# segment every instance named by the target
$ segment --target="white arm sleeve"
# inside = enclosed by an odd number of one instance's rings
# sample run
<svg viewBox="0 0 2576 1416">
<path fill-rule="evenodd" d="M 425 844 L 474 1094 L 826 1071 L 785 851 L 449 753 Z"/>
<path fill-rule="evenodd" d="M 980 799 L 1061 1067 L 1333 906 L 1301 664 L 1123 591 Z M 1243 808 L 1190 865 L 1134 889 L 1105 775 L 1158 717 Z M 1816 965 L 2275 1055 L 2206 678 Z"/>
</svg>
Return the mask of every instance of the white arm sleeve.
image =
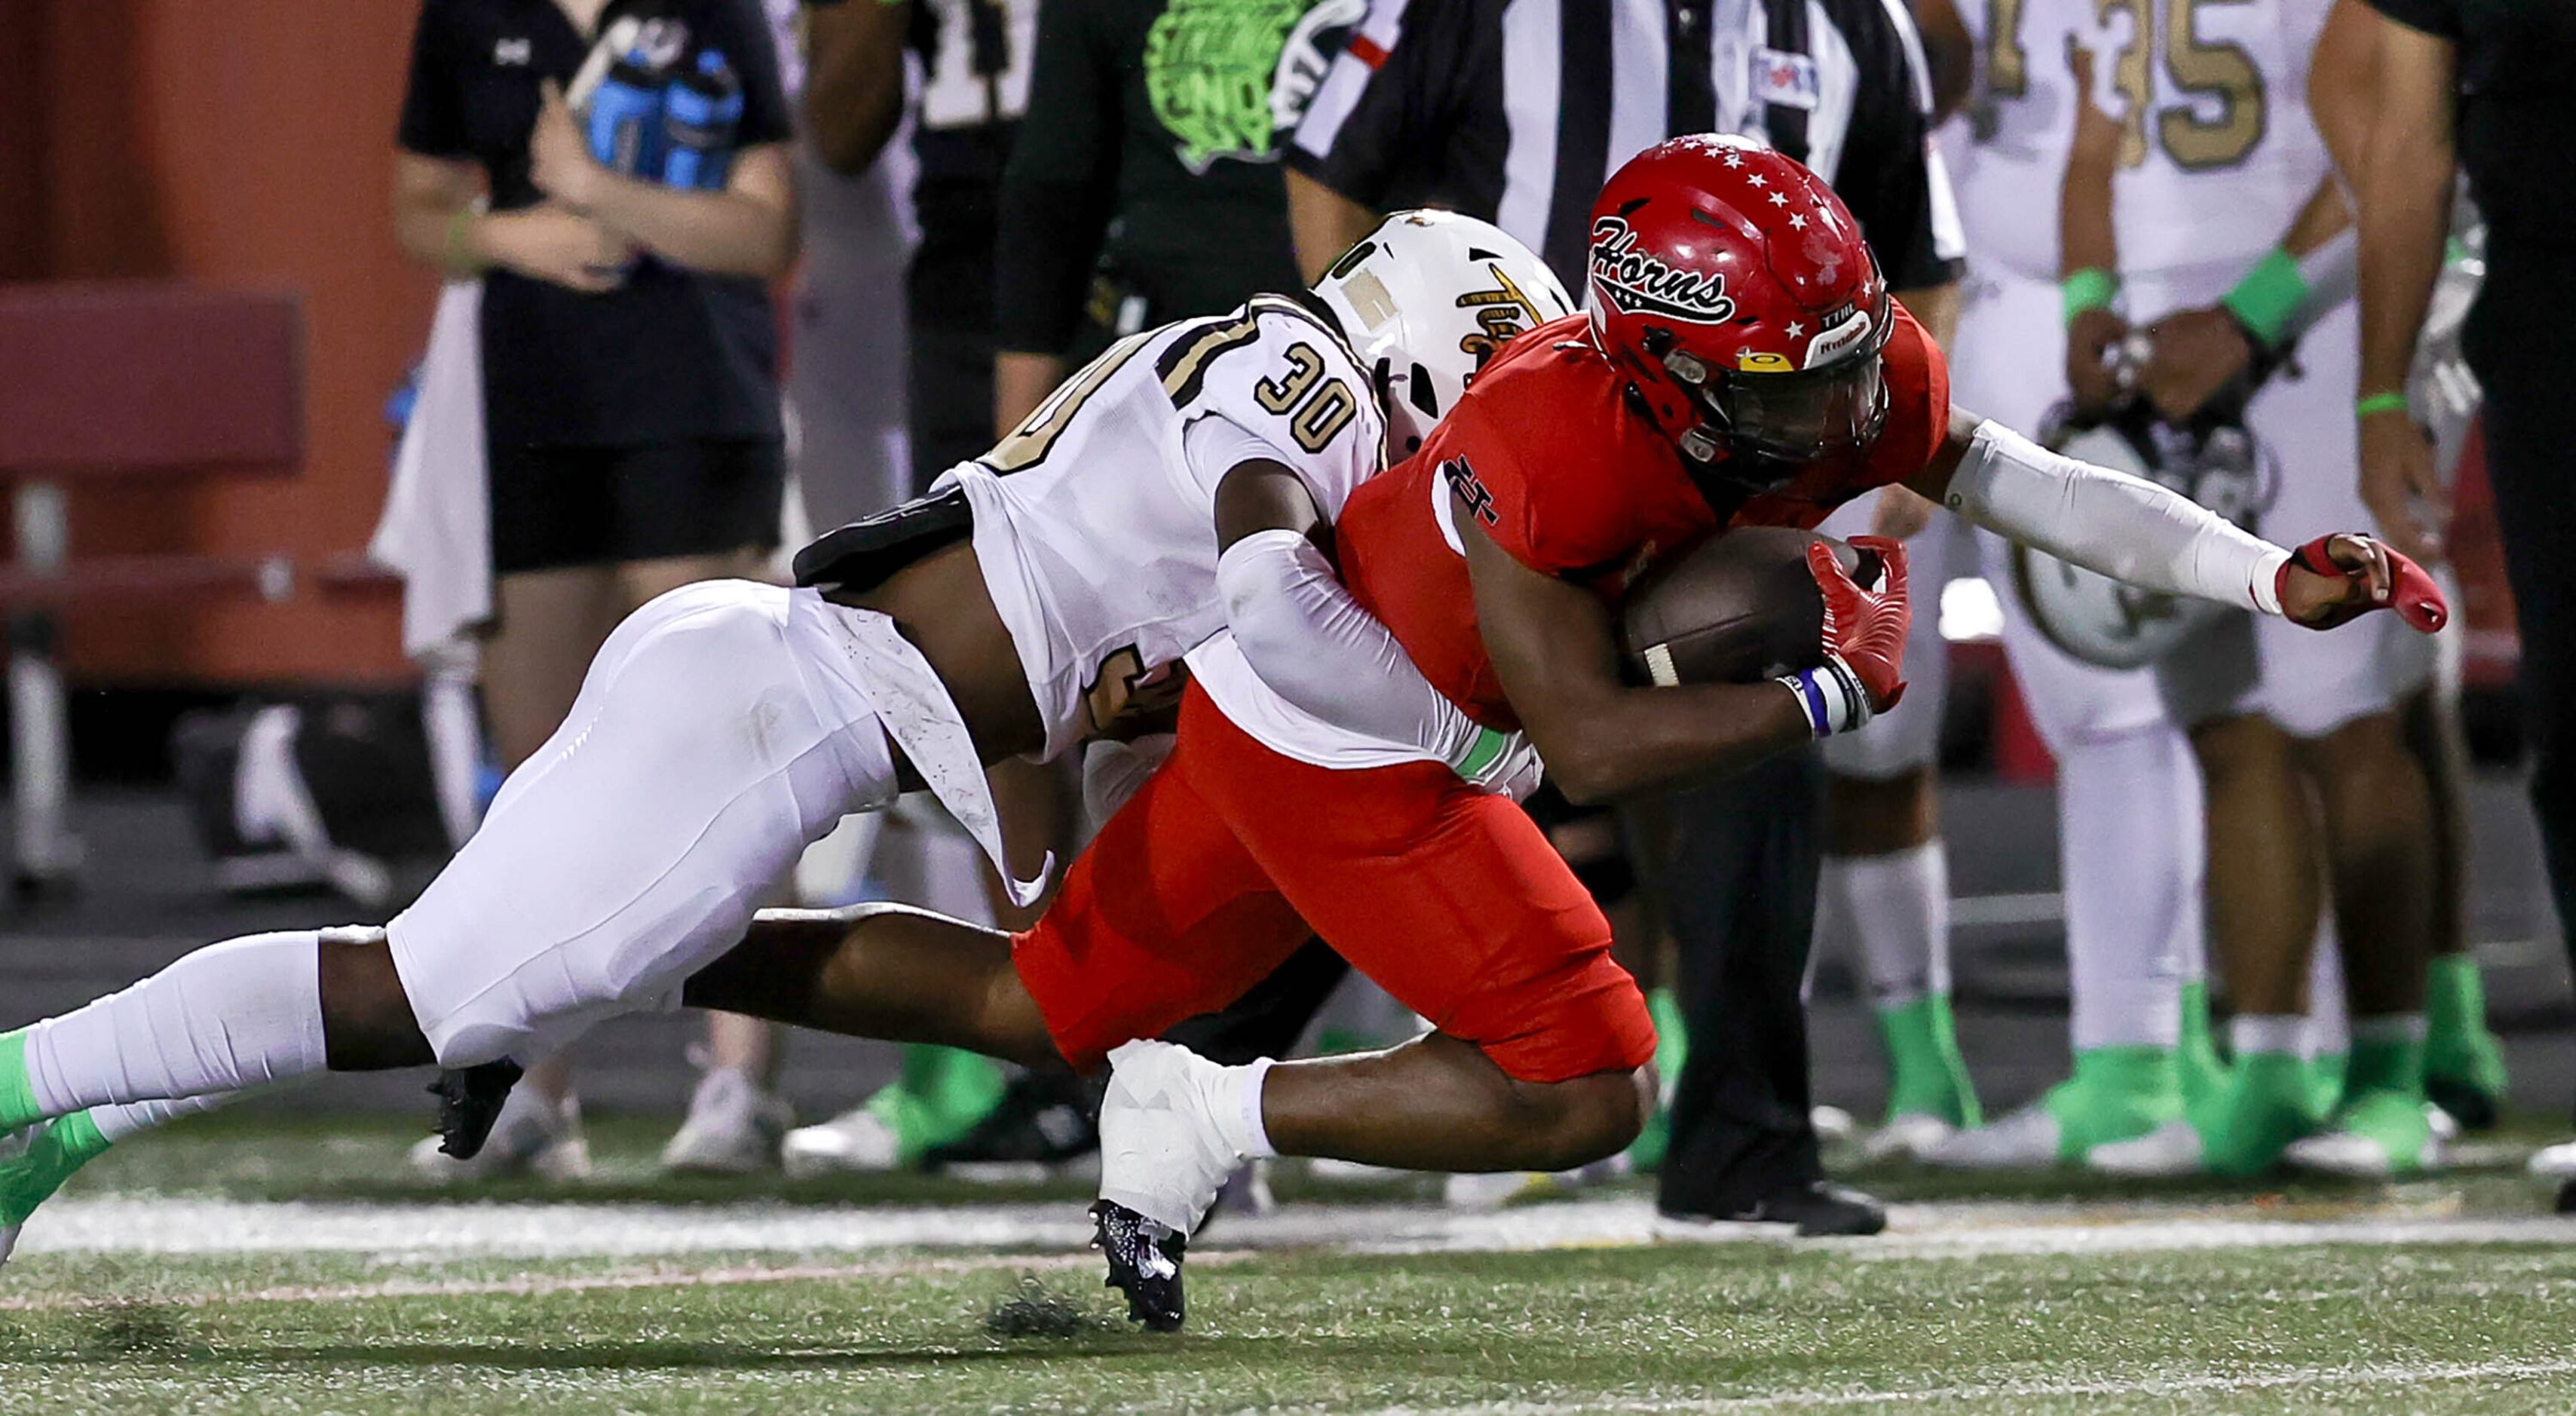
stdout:
<svg viewBox="0 0 2576 1416">
<path fill-rule="evenodd" d="M 1352 597 L 1314 546 L 1294 531 L 1275 529 L 1249 534 L 1226 549 L 1218 562 L 1217 581 L 1236 643 L 1264 683 L 1294 706 L 1324 721 L 1377 740 L 1413 747 L 1454 765 L 1477 735 L 1476 725 L 1427 682 L 1388 629 Z"/>
<path fill-rule="evenodd" d="M 2278 615 L 2277 576 L 2290 553 L 2244 531 L 2181 495 L 2157 484 L 2051 452 L 1989 419 L 1980 424 L 1947 489 L 1947 505 L 1972 522 L 2052 556 L 2145 589 L 2202 598 Z"/>
</svg>

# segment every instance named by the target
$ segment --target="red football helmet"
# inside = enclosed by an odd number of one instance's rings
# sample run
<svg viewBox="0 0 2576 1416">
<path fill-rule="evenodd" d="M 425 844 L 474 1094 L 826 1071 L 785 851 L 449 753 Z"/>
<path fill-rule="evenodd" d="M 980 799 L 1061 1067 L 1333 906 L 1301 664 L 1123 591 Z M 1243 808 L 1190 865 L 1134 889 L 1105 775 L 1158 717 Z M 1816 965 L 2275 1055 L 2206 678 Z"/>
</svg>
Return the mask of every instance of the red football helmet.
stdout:
<svg viewBox="0 0 2576 1416">
<path fill-rule="evenodd" d="M 1588 278 L 1590 315 L 1602 347 L 1630 373 L 1654 419 L 1695 466 L 1753 492 L 1776 486 L 1819 459 L 1868 445 L 1884 425 L 1888 403 L 1879 358 L 1892 330 L 1891 300 L 1857 222 L 1827 185 L 1801 163 L 1744 138 L 1703 133 L 1666 140 L 1631 159 L 1612 176 L 1592 210 Z"/>
</svg>

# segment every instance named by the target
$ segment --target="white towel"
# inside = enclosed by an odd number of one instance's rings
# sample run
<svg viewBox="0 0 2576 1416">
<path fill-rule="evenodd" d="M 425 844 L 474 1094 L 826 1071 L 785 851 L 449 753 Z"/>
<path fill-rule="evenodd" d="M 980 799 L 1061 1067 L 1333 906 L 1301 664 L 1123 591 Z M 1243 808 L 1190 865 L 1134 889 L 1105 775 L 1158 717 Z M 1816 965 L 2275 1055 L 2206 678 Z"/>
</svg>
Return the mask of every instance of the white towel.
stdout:
<svg viewBox="0 0 2576 1416">
<path fill-rule="evenodd" d="M 404 578 L 403 642 L 406 654 L 418 659 L 454 644 L 491 617 L 493 592 L 490 556 L 488 456 L 479 341 L 480 280 L 455 280 L 444 287 L 433 322 L 417 399 L 398 451 L 385 507 L 369 547 L 369 557 Z"/>
</svg>

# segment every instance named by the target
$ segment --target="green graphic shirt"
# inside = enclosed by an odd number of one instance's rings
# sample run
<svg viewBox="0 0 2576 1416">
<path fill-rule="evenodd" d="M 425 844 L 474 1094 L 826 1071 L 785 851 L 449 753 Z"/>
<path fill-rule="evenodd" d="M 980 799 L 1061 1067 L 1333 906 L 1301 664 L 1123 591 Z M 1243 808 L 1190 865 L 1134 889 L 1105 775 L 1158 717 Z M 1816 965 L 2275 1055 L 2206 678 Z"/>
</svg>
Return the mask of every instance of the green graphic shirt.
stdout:
<svg viewBox="0 0 2576 1416">
<path fill-rule="evenodd" d="M 1229 310 L 1253 294 L 1298 289 L 1277 153 L 1345 35 L 1365 11 L 1365 0 L 1042 0 L 1029 106 L 1004 182 L 997 290 L 1003 349 L 1077 354 L 1117 330 Z"/>
</svg>

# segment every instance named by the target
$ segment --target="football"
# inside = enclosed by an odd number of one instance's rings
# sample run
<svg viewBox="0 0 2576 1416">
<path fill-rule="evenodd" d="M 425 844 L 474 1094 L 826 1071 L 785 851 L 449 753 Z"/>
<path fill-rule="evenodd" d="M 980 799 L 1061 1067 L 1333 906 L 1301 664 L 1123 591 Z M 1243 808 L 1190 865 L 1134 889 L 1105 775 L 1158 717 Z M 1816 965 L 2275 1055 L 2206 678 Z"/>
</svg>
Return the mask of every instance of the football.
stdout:
<svg viewBox="0 0 2576 1416">
<path fill-rule="evenodd" d="M 1631 589 L 1622 609 L 1622 639 L 1629 671 L 1638 682 L 1660 685 L 1755 682 L 1822 663 L 1823 598 L 1806 563 L 1806 546 L 1819 540 L 1831 544 L 1844 567 L 1862 586 L 1874 585 L 1880 572 L 1879 557 L 1831 537 L 1793 528 L 1749 527 L 1729 531 L 1655 567 Z"/>
</svg>

